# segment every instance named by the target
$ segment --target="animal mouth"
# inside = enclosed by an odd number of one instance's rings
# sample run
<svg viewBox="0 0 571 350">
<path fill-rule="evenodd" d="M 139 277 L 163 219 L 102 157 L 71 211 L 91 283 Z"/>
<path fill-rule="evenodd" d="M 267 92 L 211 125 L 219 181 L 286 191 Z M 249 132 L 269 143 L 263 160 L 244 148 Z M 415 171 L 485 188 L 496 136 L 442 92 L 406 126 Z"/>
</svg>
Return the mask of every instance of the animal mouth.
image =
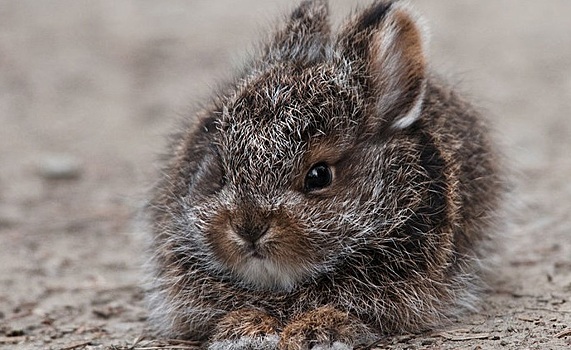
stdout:
<svg viewBox="0 0 571 350">
<path fill-rule="evenodd" d="M 266 259 L 266 258 L 263 254 L 258 251 L 251 252 L 250 257 L 257 259 L 261 259 L 260 260 Z"/>
<path fill-rule="evenodd" d="M 253 287 L 262 290 L 289 291 L 293 289 L 303 275 L 302 271 L 295 267 L 281 264 L 274 261 L 257 250 L 249 252 L 248 256 L 239 267 L 238 272 L 241 279 Z"/>
<path fill-rule="evenodd" d="M 263 260 L 267 258 L 261 250 L 258 244 L 254 243 L 250 243 L 252 244 L 248 244 L 245 248 L 247 256 L 251 258 Z"/>
</svg>

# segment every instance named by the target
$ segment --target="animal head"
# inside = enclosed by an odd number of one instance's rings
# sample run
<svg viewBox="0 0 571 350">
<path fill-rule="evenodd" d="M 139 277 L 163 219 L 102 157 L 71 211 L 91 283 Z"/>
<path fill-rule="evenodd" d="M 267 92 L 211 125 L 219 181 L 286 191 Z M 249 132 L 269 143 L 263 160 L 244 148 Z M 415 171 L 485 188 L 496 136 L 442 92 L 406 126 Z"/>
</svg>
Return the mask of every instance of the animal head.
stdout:
<svg viewBox="0 0 571 350">
<path fill-rule="evenodd" d="M 350 18 L 336 34 L 330 31 L 326 0 L 304 1 L 291 15 L 232 88 L 220 95 L 200 120 L 198 127 L 177 145 L 179 172 L 184 179 L 181 193 L 174 194 L 180 207 L 175 215 L 177 248 L 181 255 L 193 256 L 214 272 L 250 287 L 277 290 L 291 290 L 301 283 L 333 268 L 338 261 L 379 239 L 407 215 L 407 206 L 414 201 L 414 181 L 420 181 L 415 165 L 417 155 L 410 152 L 406 141 L 390 142 L 392 138 L 413 125 L 421 117 L 426 77 L 423 31 L 407 8 L 397 2 L 379 1 Z"/>
</svg>

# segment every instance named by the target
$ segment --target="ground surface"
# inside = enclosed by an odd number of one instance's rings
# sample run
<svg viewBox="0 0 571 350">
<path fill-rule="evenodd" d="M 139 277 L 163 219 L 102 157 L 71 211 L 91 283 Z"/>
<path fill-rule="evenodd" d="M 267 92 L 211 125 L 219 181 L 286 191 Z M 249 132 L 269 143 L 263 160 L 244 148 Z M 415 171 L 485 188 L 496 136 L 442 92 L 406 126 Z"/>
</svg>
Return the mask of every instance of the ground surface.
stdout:
<svg viewBox="0 0 571 350">
<path fill-rule="evenodd" d="M 231 0 L 157 1 L 41 1 L 0 0 L 0 349 L 148 349 L 161 343 L 142 341 L 129 348 L 144 331 L 146 314 L 139 285 L 144 257 L 140 231 L 132 219 L 154 177 L 156 155 L 164 149 L 164 135 L 179 114 L 184 114 L 242 59 L 247 47 L 279 12 L 291 6 L 290 1 Z M 562 349 L 571 347 L 571 279 L 571 112 L 571 4 L 568 0 L 534 1 L 529 0 L 469 1 L 414 1 L 432 27 L 431 55 L 434 68 L 450 75 L 488 111 L 518 177 L 505 243 L 480 312 L 462 318 L 447 328 L 421 335 L 398 336 L 379 343 L 380 348 Z M 332 7 L 336 16 L 346 13 L 353 1 L 336 0 Z M 179 344 L 179 348 L 188 348 L 193 344 Z"/>
</svg>

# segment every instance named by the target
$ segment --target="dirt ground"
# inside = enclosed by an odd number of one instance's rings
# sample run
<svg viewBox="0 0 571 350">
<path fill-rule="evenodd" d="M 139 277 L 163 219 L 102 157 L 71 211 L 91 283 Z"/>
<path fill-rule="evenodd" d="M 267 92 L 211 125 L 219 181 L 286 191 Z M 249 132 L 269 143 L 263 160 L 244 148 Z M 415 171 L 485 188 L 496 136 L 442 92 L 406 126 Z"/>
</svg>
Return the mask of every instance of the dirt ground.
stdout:
<svg viewBox="0 0 571 350">
<path fill-rule="evenodd" d="M 293 1 L 231 0 L 151 1 L 0 0 L 0 349 L 150 349 L 162 346 L 158 341 L 137 339 L 145 332 L 146 313 L 140 287 L 144 257 L 143 235 L 135 216 L 156 173 L 156 156 L 164 150 L 166 134 L 179 116 L 187 114 L 233 67 L 239 66 L 250 45 Z M 403 335 L 384 340 L 377 347 L 385 349 L 566 349 L 571 347 L 571 118 L 571 1 L 499 0 L 495 1 L 413 0 L 432 28 L 431 46 L 432 67 L 450 76 L 482 106 L 496 126 L 497 134 L 515 171 L 515 188 L 499 257 L 479 312 L 466 315 L 445 328 L 418 335 Z M 359 1 L 335 0 L 331 6 L 336 18 L 348 13 L 350 7 Z M 179 342 L 178 349 L 191 348 L 192 344 Z"/>
</svg>

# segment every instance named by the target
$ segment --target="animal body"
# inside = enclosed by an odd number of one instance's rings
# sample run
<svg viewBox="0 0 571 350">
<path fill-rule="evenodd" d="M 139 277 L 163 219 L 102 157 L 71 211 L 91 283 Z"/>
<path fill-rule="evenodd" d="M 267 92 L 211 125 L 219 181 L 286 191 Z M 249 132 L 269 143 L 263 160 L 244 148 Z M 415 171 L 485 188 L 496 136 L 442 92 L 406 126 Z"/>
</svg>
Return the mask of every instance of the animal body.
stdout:
<svg viewBox="0 0 571 350">
<path fill-rule="evenodd" d="M 448 316 L 473 303 L 477 289 L 480 262 L 491 239 L 502 185 L 498 158 L 485 125 L 476 110 L 428 69 L 424 29 L 408 7 L 397 1 L 377 1 L 353 15 L 334 33 L 328 22 L 328 7 L 325 0 L 308 0 L 298 6 L 236 79 L 230 82 L 173 137 L 163 174 L 153 192 L 149 207 L 152 229 L 152 285 L 148 292 L 152 325 L 164 336 L 200 340 L 210 349 L 346 349 L 368 344 L 386 334 L 427 329 L 441 324 Z"/>
</svg>

